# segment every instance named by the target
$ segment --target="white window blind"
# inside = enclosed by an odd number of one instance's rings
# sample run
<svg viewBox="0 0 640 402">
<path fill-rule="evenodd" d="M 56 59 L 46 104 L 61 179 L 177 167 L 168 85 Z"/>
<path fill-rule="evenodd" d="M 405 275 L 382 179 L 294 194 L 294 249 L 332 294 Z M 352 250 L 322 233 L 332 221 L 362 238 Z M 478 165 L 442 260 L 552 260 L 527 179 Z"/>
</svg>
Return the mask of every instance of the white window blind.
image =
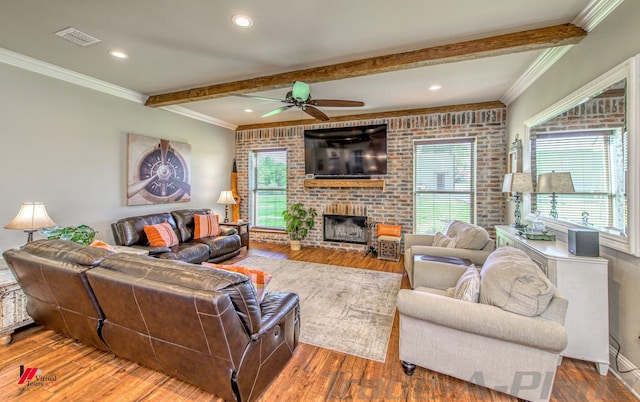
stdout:
<svg viewBox="0 0 640 402">
<path fill-rule="evenodd" d="M 286 150 L 282 148 L 276 149 L 267 149 L 255 150 L 251 152 L 249 171 L 250 209 L 250 221 L 252 227 L 284 229 L 285 225 L 282 213 L 287 207 L 287 159 Z"/>
<path fill-rule="evenodd" d="M 557 211 L 560 219 L 581 223 L 586 219 L 588 224 L 600 227 L 616 227 L 623 228 L 626 209 L 624 182 L 625 173 L 618 161 L 626 159 L 623 136 L 615 131 L 588 131 L 584 132 L 553 133 L 537 134 L 535 138 L 536 177 L 543 173 L 558 172 L 570 172 L 576 193 L 564 194 L 557 194 Z M 548 213 L 550 194 L 536 194 L 536 207 L 544 213 Z"/>
<path fill-rule="evenodd" d="M 414 144 L 414 233 L 423 234 L 434 233 L 438 231 L 444 232 L 451 221 L 460 220 L 473 223 L 475 219 L 475 143 L 473 138 L 425 141 L 419 141 Z"/>
</svg>

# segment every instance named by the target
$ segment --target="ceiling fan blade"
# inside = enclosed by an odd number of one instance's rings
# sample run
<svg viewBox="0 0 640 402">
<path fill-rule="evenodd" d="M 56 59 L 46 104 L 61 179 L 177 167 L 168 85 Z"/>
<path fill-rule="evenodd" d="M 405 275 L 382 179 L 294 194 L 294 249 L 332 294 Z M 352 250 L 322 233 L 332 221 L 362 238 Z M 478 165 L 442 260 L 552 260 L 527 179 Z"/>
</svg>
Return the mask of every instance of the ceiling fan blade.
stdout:
<svg viewBox="0 0 640 402">
<path fill-rule="evenodd" d="M 328 121 L 329 117 L 324 113 L 318 109 L 312 106 L 308 105 L 307 104 L 304 108 L 303 106 L 303 111 L 315 118 L 322 121 Z"/>
<path fill-rule="evenodd" d="M 309 85 L 301 81 L 295 81 L 293 86 L 292 93 L 293 98 L 301 102 L 307 101 L 309 98 L 310 94 L 310 90 Z"/>
<path fill-rule="evenodd" d="M 290 105 L 286 106 L 283 106 L 279 108 L 265 114 L 260 117 L 267 117 L 272 116 L 276 114 L 280 113 L 294 106 L 295 105 Z"/>
<path fill-rule="evenodd" d="M 279 102 L 283 102 L 283 100 L 274 98 L 265 97 L 249 95 L 239 94 L 233 94 L 233 96 L 241 97 L 259 100 L 275 101 Z"/>
<path fill-rule="evenodd" d="M 364 102 L 360 101 L 342 100 L 318 99 L 313 99 L 310 103 L 316 106 L 325 107 L 359 107 L 364 106 Z"/>
</svg>

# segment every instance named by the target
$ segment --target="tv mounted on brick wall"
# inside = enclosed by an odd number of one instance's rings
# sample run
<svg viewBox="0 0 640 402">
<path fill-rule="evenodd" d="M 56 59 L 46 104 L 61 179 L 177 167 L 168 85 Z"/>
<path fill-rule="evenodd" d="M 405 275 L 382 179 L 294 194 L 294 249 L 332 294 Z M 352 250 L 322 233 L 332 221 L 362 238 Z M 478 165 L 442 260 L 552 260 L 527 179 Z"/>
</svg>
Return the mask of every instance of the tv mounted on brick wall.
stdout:
<svg viewBox="0 0 640 402">
<path fill-rule="evenodd" d="M 387 174 L 387 124 L 308 130 L 304 130 L 305 158 L 305 175 L 312 175 L 316 178 L 369 178 L 370 176 L 383 175 Z"/>
</svg>

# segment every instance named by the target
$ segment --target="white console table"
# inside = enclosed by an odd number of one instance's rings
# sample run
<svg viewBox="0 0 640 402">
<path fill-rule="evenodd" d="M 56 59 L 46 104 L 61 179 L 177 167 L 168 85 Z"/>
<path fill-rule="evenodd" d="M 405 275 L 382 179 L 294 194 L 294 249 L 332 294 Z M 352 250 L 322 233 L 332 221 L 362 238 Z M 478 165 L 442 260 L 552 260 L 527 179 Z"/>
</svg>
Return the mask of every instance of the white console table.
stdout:
<svg viewBox="0 0 640 402">
<path fill-rule="evenodd" d="M 0 345 L 5 346 L 11 342 L 11 337 L 15 329 L 20 328 L 33 322 L 26 312 L 26 297 L 3 259 L 0 256 Z"/>
<path fill-rule="evenodd" d="M 559 241 L 530 240 L 518 235 L 515 229 L 509 226 L 496 226 L 496 243 L 498 247 L 508 245 L 524 250 L 569 301 L 565 322 L 568 335 L 568 345 L 560 355 L 596 363 L 598 372 L 602 375 L 606 375 L 609 367 L 609 328 L 608 305 L 608 261 L 600 257 L 586 257 L 576 256 L 568 252 L 567 244 Z"/>
</svg>

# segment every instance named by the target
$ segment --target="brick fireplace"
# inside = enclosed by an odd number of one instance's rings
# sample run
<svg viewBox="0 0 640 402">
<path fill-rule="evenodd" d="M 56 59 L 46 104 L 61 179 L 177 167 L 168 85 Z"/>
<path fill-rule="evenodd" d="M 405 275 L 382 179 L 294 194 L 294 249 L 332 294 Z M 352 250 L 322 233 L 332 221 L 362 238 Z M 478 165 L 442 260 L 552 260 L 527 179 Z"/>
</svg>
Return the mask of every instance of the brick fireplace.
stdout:
<svg viewBox="0 0 640 402">
<path fill-rule="evenodd" d="M 300 202 L 319 211 L 315 227 L 304 241 L 304 245 L 359 251 L 363 245 L 338 241 L 327 241 L 324 236 L 322 214 L 367 216 L 371 222 L 402 225 L 402 233 L 413 233 L 413 144 L 415 140 L 475 137 L 477 153 L 477 223 L 493 233 L 493 226 L 504 222 L 505 208 L 505 197 L 501 190 L 502 182 L 506 169 L 506 107 L 473 109 L 477 105 L 469 105 L 469 110 L 459 111 L 460 107 L 455 107 L 456 111 L 436 113 L 380 119 L 322 123 L 305 126 L 291 126 L 237 131 L 235 156 L 238 168 L 238 191 L 243 200 L 240 213 L 242 219 L 248 220 L 248 156 L 251 149 L 286 148 L 288 168 L 287 187 L 289 204 Z M 358 187 L 347 184 L 343 187 L 304 187 L 304 129 L 377 124 L 388 123 L 388 174 L 381 177 L 385 182 L 384 188 Z M 283 244 L 289 242 L 286 233 L 253 231 L 251 235 L 252 241 L 262 241 Z M 350 212 L 335 213 L 328 209 L 331 204 L 351 205 L 365 209 L 366 213 Z"/>
</svg>

